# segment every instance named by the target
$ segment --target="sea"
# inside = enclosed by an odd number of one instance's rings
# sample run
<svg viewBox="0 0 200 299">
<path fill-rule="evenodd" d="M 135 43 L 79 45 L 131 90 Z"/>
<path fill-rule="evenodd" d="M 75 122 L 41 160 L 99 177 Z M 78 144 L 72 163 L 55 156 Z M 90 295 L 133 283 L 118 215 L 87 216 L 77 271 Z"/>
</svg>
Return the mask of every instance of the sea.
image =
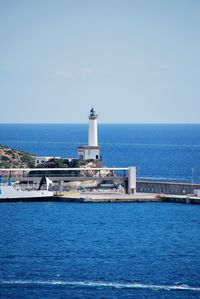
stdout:
<svg viewBox="0 0 200 299">
<path fill-rule="evenodd" d="M 0 298 L 6 299 L 67 298 L 81 299 L 94 298 L 145 298 L 161 298 L 173 299 L 200 298 L 200 205 L 166 203 L 103 203 L 89 204 L 56 202 L 40 203 L 0 203 Z M 105 166 L 118 167 L 137 166 L 137 179 L 200 183 L 200 125 L 196 124 L 167 125 L 151 124 L 100 124 L 98 128 L 99 132 L 99 143 L 101 147 L 102 161 Z M 0 143 L 11 147 L 38 155 L 68 157 L 73 158 L 77 157 L 77 146 L 87 144 L 87 132 L 88 128 L 86 124 L 0 124 Z"/>
</svg>

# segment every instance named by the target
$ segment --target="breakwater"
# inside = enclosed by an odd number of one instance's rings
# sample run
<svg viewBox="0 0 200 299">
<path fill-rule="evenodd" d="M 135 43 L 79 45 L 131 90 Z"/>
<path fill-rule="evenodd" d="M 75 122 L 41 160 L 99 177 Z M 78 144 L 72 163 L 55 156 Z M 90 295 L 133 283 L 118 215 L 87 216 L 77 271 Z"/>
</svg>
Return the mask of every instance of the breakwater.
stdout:
<svg viewBox="0 0 200 299">
<path fill-rule="evenodd" d="M 162 194 L 170 194 L 181 195 L 194 194 L 194 190 L 196 189 L 196 190 L 200 189 L 200 184 L 196 184 L 180 182 L 163 182 L 151 181 L 147 181 L 137 180 L 136 188 L 137 192 L 153 193 Z"/>
</svg>

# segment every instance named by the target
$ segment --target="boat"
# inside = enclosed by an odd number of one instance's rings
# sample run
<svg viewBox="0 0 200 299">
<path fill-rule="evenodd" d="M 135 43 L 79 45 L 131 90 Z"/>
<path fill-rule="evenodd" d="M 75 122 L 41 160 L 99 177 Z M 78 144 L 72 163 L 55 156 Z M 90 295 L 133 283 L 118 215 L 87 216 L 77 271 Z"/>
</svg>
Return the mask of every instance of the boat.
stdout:
<svg viewBox="0 0 200 299">
<path fill-rule="evenodd" d="M 27 201 L 48 201 L 53 200 L 54 193 L 50 191 L 48 191 L 49 183 L 49 179 L 46 180 L 47 188 L 47 190 L 41 190 L 41 188 L 42 184 L 40 182 L 40 186 L 38 190 L 27 188 L 23 189 L 21 185 L 17 183 L 13 183 L 11 178 L 9 178 L 8 183 L 2 184 L 1 182 L 0 187 L 0 202 L 6 202 Z M 44 178 L 42 178 L 43 182 L 44 184 Z"/>
</svg>

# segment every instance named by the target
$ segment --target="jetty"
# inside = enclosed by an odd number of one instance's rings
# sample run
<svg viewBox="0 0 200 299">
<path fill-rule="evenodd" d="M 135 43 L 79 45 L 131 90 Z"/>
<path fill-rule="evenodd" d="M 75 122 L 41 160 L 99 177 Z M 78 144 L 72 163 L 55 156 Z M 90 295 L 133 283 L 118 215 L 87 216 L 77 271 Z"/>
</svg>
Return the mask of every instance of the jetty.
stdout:
<svg viewBox="0 0 200 299">
<path fill-rule="evenodd" d="M 171 195 L 151 193 L 145 193 L 137 192 L 134 194 L 123 194 L 118 192 L 106 191 L 108 192 L 102 191 L 97 192 L 93 191 L 91 192 L 64 192 L 58 195 L 56 201 L 63 202 L 86 203 L 136 203 L 155 202 L 170 203 L 193 204 L 200 204 L 200 197 L 193 195 Z"/>
</svg>

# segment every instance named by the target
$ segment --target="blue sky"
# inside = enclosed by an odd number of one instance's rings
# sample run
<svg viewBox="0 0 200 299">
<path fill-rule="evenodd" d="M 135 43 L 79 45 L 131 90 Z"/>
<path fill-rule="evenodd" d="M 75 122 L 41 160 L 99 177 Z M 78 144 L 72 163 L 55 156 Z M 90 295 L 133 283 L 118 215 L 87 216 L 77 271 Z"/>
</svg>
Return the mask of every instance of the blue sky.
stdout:
<svg viewBox="0 0 200 299">
<path fill-rule="evenodd" d="M 86 123 L 89 107 L 94 106 L 100 116 L 99 121 L 103 123 L 200 123 L 200 0 L 194 0 L 69 0 L 0 0 L 0 113 L 0 123 Z"/>
</svg>

